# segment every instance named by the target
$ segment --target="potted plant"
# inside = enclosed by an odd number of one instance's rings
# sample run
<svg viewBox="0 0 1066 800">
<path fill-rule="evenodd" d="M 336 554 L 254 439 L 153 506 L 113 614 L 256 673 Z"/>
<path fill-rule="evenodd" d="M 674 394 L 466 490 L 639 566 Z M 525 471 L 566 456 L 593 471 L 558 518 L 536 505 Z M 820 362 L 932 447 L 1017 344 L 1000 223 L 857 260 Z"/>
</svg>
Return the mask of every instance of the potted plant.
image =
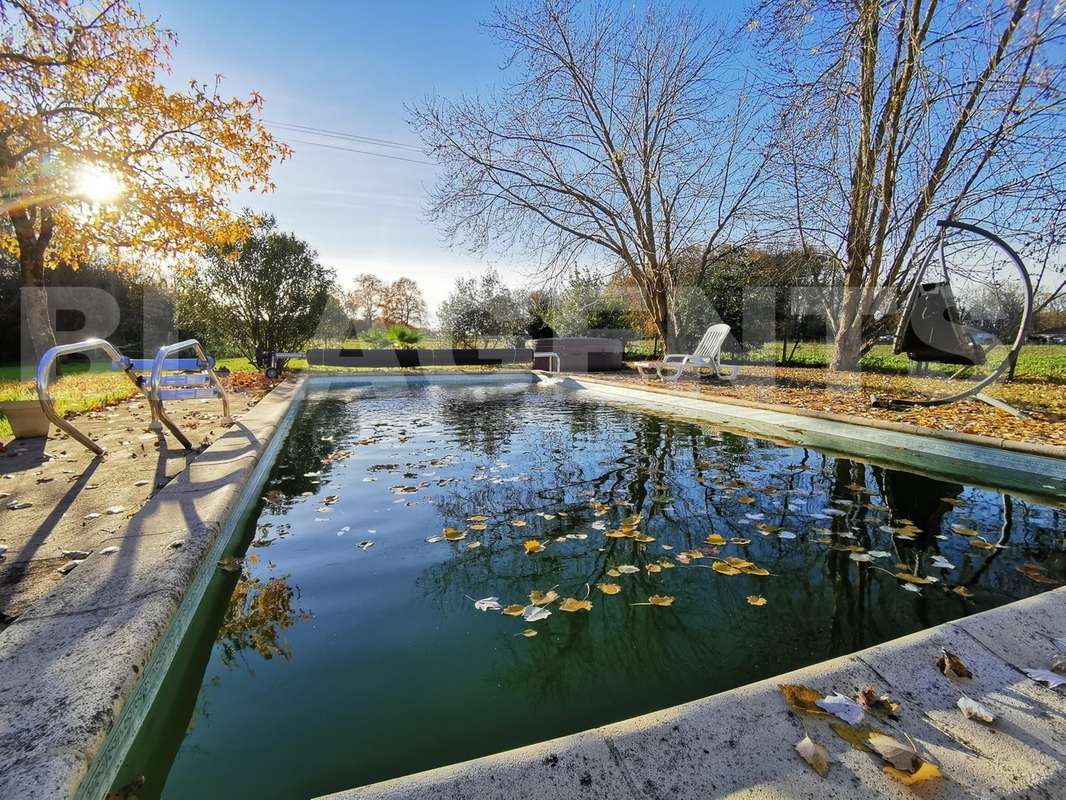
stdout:
<svg viewBox="0 0 1066 800">
<path fill-rule="evenodd" d="M 42 409 L 34 389 L 26 387 L 18 392 L 13 399 L 0 402 L 0 412 L 6 416 L 16 439 L 43 437 L 48 435 L 50 422 Z"/>
</svg>

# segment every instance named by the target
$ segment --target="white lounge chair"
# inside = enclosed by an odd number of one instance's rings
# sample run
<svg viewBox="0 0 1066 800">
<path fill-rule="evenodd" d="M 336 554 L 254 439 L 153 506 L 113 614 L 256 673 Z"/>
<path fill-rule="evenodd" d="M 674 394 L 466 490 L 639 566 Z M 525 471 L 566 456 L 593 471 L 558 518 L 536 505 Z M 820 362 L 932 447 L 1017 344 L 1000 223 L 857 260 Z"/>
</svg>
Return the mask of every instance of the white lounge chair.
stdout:
<svg viewBox="0 0 1066 800">
<path fill-rule="evenodd" d="M 703 369 L 710 369 L 717 378 L 731 380 L 738 377 L 738 368 L 729 366 L 727 374 L 723 374 L 723 368 L 720 362 L 721 348 L 731 329 L 728 324 L 716 324 L 709 327 L 692 354 L 669 354 L 659 361 L 643 361 L 634 363 L 643 381 L 647 372 L 654 371 L 660 380 L 670 382 L 677 382 L 687 369 L 694 369 L 698 372 Z"/>
</svg>

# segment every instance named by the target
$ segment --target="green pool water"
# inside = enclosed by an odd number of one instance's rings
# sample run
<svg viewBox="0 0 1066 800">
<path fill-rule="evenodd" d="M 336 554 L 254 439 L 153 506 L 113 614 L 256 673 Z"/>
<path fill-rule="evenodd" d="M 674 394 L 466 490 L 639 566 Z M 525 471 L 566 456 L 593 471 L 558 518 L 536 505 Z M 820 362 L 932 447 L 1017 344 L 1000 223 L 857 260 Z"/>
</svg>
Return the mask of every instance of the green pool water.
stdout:
<svg viewBox="0 0 1066 800">
<path fill-rule="evenodd" d="M 143 775 L 142 798 L 305 798 L 473 758 L 671 706 L 855 650 L 1045 590 L 1066 576 L 1063 508 L 718 431 L 710 425 L 668 418 L 534 384 L 384 386 L 311 393 L 300 409 L 256 507 L 243 522 L 236 552 L 244 561 L 220 567 L 115 784 Z M 531 590 L 558 592 L 549 617 L 533 622 L 474 606 L 482 598 L 527 607 Z M 722 574 L 711 567 L 730 557 L 754 564 L 738 574 Z M 564 598 L 592 601 L 591 611 L 562 612 Z M 937 581 L 916 586 L 894 576 L 902 572 Z M 651 596 L 674 598 L 670 606 L 648 605 Z M 463 539 L 434 541 L 450 527 Z M 596 587 L 606 582 L 622 587 L 612 596 Z M 973 547 L 974 531 L 994 548 Z M 706 543 L 712 533 L 728 541 L 725 546 Z"/>
</svg>

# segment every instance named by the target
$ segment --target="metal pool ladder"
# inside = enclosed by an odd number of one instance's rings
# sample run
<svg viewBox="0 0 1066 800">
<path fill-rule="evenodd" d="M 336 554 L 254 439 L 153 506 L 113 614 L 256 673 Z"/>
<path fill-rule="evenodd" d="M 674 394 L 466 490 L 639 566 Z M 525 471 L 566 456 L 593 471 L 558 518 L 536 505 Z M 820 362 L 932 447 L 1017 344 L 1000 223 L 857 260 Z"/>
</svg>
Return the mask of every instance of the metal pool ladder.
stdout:
<svg viewBox="0 0 1066 800">
<path fill-rule="evenodd" d="M 110 343 L 103 339 L 94 338 L 79 342 L 53 347 L 43 355 L 37 367 L 36 378 L 38 396 L 42 409 L 51 422 L 96 454 L 102 455 L 106 450 L 56 412 L 50 390 L 54 361 L 61 355 L 98 350 L 103 350 L 111 359 L 111 369 L 122 370 L 149 401 L 152 417 L 149 429 L 160 432 L 164 424 L 186 449 L 192 449 L 192 443 L 167 413 L 164 404 L 164 400 L 221 398 L 225 425 L 232 421 L 228 396 L 214 369 L 215 360 L 207 355 L 198 341 L 192 339 L 160 347 L 154 359 L 133 359 L 123 355 Z M 196 358 L 171 358 L 167 356 L 190 349 L 195 352 Z M 182 371 L 177 375 L 164 375 L 164 371 Z M 136 375 L 135 372 L 150 372 L 150 376 Z"/>
</svg>

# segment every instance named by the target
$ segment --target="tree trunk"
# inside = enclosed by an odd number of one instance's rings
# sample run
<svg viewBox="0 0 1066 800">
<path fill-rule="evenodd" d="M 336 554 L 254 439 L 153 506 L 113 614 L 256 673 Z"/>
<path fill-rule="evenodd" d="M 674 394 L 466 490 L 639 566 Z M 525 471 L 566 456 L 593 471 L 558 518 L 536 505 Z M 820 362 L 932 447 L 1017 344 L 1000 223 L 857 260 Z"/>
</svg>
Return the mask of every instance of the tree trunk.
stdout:
<svg viewBox="0 0 1066 800">
<path fill-rule="evenodd" d="M 862 300 L 863 290 L 861 285 L 850 284 L 845 287 L 835 338 L 833 354 L 830 369 L 836 371 L 857 371 L 861 357 L 862 339 Z"/>
<path fill-rule="evenodd" d="M 24 364 L 31 358 L 36 363 L 45 352 L 56 344 L 55 336 L 49 315 L 47 290 L 44 285 L 44 265 L 42 256 L 34 254 L 20 258 L 23 286 L 21 293 L 22 320 L 24 345 L 28 342 L 32 352 L 26 352 L 24 347 L 21 357 Z"/>
</svg>

